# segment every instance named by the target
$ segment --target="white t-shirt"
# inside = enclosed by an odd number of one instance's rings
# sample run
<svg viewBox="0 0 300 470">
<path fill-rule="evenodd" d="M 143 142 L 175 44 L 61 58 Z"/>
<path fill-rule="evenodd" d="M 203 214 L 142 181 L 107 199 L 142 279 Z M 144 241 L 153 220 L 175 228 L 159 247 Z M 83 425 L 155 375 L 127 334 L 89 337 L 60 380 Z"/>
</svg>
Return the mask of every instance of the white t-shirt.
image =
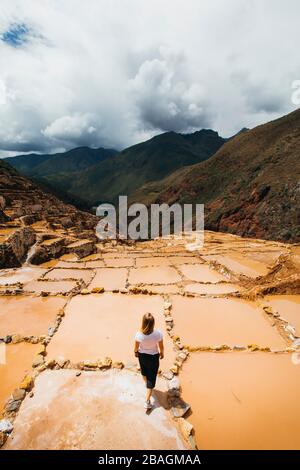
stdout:
<svg viewBox="0 0 300 470">
<path fill-rule="evenodd" d="M 138 351 L 142 353 L 153 355 L 159 353 L 158 344 L 163 338 L 163 335 L 160 330 L 154 330 L 151 334 L 147 335 L 146 335 L 141 332 L 137 332 L 135 338 L 136 341 L 140 343 Z"/>
</svg>

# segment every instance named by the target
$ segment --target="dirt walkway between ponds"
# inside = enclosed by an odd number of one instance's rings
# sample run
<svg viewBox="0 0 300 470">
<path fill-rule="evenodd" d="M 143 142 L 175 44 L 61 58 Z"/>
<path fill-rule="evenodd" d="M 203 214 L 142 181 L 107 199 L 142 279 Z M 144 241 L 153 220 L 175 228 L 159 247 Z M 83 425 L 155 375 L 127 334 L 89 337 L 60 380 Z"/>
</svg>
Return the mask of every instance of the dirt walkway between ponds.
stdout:
<svg viewBox="0 0 300 470">
<path fill-rule="evenodd" d="M 143 407 L 145 388 L 140 377 L 130 371 L 84 372 L 77 378 L 75 371 L 65 370 L 63 371 L 47 371 L 41 374 L 36 382 L 34 398 L 26 397 L 15 423 L 15 431 L 4 449 L 11 450 L 91 449 L 97 450 L 128 449 L 142 450 L 147 449 L 174 450 L 186 448 L 165 407 L 163 383 L 159 384 L 154 400 L 154 407 L 150 413 L 146 413 Z"/>
</svg>

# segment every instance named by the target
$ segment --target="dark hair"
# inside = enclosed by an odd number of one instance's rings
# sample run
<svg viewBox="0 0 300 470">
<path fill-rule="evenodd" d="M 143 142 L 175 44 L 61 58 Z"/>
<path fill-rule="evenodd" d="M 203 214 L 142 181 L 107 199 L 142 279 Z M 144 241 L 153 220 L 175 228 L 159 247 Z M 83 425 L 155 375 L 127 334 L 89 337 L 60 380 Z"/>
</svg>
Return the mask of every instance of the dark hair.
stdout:
<svg viewBox="0 0 300 470">
<path fill-rule="evenodd" d="M 143 315 L 142 324 L 141 330 L 143 334 L 148 335 L 152 333 L 154 329 L 155 321 L 155 320 L 152 314 L 151 313 L 147 313 Z"/>
</svg>

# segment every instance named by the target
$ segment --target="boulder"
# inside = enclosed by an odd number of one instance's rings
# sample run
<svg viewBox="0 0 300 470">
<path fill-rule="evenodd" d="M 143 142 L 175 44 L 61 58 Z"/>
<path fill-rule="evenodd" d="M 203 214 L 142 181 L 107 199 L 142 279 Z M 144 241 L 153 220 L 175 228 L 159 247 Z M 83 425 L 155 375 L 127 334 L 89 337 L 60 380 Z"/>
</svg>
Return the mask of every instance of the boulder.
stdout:
<svg viewBox="0 0 300 470">
<path fill-rule="evenodd" d="M 0 447 L 2 447 L 6 441 L 7 439 L 7 434 L 3 433 L 5 432 L 0 432 Z"/>
<path fill-rule="evenodd" d="M 0 421 L 0 432 L 7 434 L 11 433 L 13 430 L 13 426 L 11 422 L 7 419 L 3 419 L 1 420 Z"/>
<path fill-rule="evenodd" d="M 174 364 L 171 368 L 170 366 L 170 371 L 175 375 L 177 375 L 179 371 L 179 366 L 176 364 Z"/>
<path fill-rule="evenodd" d="M 98 368 L 98 364 L 99 363 L 95 362 L 92 361 L 87 360 L 83 362 L 83 365 L 84 369 L 89 370 L 94 370 Z"/>
<path fill-rule="evenodd" d="M 55 359 L 51 359 L 51 360 L 46 361 L 45 365 L 47 369 L 52 369 L 54 368 L 56 364 L 56 360 Z"/>
<path fill-rule="evenodd" d="M 18 410 L 21 404 L 22 400 L 11 400 L 6 404 L 5 409 L 6 413 L 10 413 L 14 412 Z"/>
<path fill-rule="evenodd" d="M 46 354 L 46 348 L 43 344 L 42 347 L 41 345 L 37 352 L 37 355 L 45 356 Z"/>
<path fill-rule="evenodd" d="M 17 389 L 13 392 L 12 396 L 14 398 L 12 399 L 16 401 L 19 400 L 23 400 L 25 398 L 26 392 L 24 389 Z"/>
<path fill-rule="evenodd" d="M 183 418 L 179 418 L 178 421 L 180 429 L 181 432 L 185 440 L 186 439 L 188 441 L 193 432 L 193 425 Z"/>
<path fill-rule="evenodd" d="M 178 397 L 171 397 L 173 398 L 169 399 L 169 403 L 171 408 L 171 412 L 173 416 L 173 417 L 178 418 L 184 417 L 186 414 L 190 409 L 190 405 Z"/>
<path fill-rule="evenodd" d="M 15 344 L 19 343 L 23 341 L 23 337 L 21 335 L 15 334 L 17 335 L 12 335 L 11 340 L 12 343 Z"/>
<path fill-rule="evenodd" d="M 32 364 L 33 368 L 38 367 L 44 364 L 44 359 L 43 355 L 39 354 L 35 357 L 35 358 Z"/>
<path fill-rule="evenodd" d="M 55 328 L 53 327 L 49 327 L 48 330 L 48 336 L 52 337 L 53 336 L 55 332 Z"/>
<path fill-rule="evenodd" d="M 32 377 L 33 376 L 27 375 L 23 380 L 20 385 L 19 388 L 27 391 L 31 390 L 32 386 L 33 388 L 34 382 Z"/>
<path fill-rule="evenodd" d="M 123 362 L 117 361 L 113 363 L 112 364 L 112 368 L 119 369 L 120 369 L 120 370 L 124 368 L 124 366 Z"/>
<path fill-rule="evenodd" d="M 80 295 L 86 295 L 90 294 L 89 290 L 85 288 L 86 289 L 82 289 L 80 293 L 82 294 Z"/>
<path fill-rule="evenodd" d="M 169 316 L 165 318 L 166 323 L 173 323 L 173 318 L 170 316 Z"/>
<path fill-rule="evenodd" d="M 94 287 L 91 292 L 94 293 L 103 293 L 104 291 L 104 287 Z"/>
<path fill-rule="evenodd" d="M 179 379 L 177 377 L 173 377 L 168 383 L 168 395 L 172 397 L 179 397 L 181 392 L 181 387 Z"/>
<path fill-rule="evenodd" d="M 170 370 L 162 373 L 162 377 L 163 377 L 168 380 L 169 380 L 173 379 L 174 375 L 173 372 L 171 372 Z"/>
<path fill-rule="evenodd" d="M 108 357 L 105 358 L 98 361 L 98 366 L 100 370 L 102 370 L 109 369 L 112 365 L 112 359 Z"/>
</svg>

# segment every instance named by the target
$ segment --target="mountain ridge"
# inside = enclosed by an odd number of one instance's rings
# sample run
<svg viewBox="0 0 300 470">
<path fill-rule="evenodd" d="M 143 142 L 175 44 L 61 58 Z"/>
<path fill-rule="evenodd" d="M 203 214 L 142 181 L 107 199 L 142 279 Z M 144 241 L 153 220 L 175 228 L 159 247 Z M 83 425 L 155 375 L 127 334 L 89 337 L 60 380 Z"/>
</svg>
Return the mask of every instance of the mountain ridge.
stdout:
<svg viewBox="0 0 300 470">
<path fill-rule="evenodd" d="M 244 236 L 294 242 L 300 242 L 300 110 L 296 110 L 288 115 L 239 134 L 224 144 L 217 153 L 207 161 L 178 170 L 162 180 L 144 186 L 137 192 L 131 195 L 131 202 L 137 200 L 148 205 L 152 203 L 205 203 L 205 228 L 212 230 L 229 232 Z"/>
<path fill-rule="evenodd" d="M 91 206 L 101 202 L 116 202 L 120 193 L 128 195 L 137 188 L 148 182 L 160 179 L 180 167 L 208 159 L 223 145 L 226 140 L 219 136 L 217 132 L 203 129 L 192 134 L 179 134 L 175 132 L 169 132 L 158 135 L 144 142 L 136 144 L 116 154 L 105 155 L 101 160 L 85 159 L 86 165 L 82 165 L 80 169 L 76 171 L 72 165 L 67 168 L 56 157 L 53 164 L 53 157 L 46 156 L 44 160 L 39 157 L 33 157 L 33 166 L 26 162 L 26 157 L 10 157 L 9 162 L 28 177 L 34 177 L 36 182 L 41 181 L 64 192 L 73 199 L 78 198 Z M 64 161 L 69 159 L 64 155 Z"/>
</svg>

